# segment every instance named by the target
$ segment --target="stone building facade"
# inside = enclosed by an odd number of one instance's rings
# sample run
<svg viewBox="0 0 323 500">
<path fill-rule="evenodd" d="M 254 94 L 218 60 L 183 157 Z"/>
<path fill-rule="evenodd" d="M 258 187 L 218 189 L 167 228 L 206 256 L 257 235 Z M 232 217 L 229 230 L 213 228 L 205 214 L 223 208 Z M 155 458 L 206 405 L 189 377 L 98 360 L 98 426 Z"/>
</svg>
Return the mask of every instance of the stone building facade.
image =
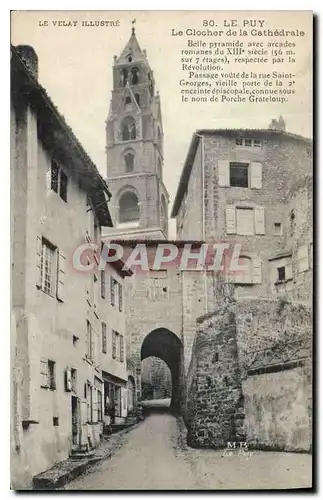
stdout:
<svg viewBox="0 0 323 500">
<path fill-rule="evenodd" d="M 122 381 L 125 402 L 120 410 L 123 417 L 127 408 L 128 376 L 126 360 L 112 343 L 112 331 L 125 343 L 125 311 L 122 303 L 124 274 L 120 261 L 106 265 L 105 274 L 107 284 L 114 282 L 116 303 L 111 306 L 110 291 L 105 291 L 109 301 L 102 297 L 103 289 L 99 274 L 91 269 L 98 258 L 95 253 L 101 244 L 101 228 L 113 225 L 107 203 L 111 195 L 106 183 L 49 97 L 38 81 L 38 60 L 34 50 L 26 45 L 11 48 L 11 172 L 12 310 L 12 378 L 11 475 L 12 487 L 16 489 L 30 489 L 32 478 L 75 452 L 85 452 L 99 443 L 104 428 L 104 398 L 106 376 Z M 104 337 L 101 325 L 105 322 L 108 326 Z"/>
<path fill-rule="evenodd" d="M 186 380 L 186 401 L 185 416 L 188 428 L 188 442 L 194 446 L 224 447 L 228 441 L 245 440 L 252 446 L 278 449 L 309 450 L 311 446 L 311 312 L 313 271 L 312 208 L 312 145 L 311 140 L 285 132 L 284 123 L 281 119 L 267 130 L 201 130 L 194 134 L 181 177 L 172 212 L 177 221 L 178 238 L 199 238 L 209 243 L 230 243 L 241 245 L 239 262 L 246 267 L 244 273 L 228 273 L 224 276 L 213 272 L 207 272 L 207 314 L 197 319 L 197 328 L 191 361 Z M 198 211 L 191 201 L 198 198 L 203 201 Z M 284 380 L 284 385 L 276 380 Z"/>
</svg>

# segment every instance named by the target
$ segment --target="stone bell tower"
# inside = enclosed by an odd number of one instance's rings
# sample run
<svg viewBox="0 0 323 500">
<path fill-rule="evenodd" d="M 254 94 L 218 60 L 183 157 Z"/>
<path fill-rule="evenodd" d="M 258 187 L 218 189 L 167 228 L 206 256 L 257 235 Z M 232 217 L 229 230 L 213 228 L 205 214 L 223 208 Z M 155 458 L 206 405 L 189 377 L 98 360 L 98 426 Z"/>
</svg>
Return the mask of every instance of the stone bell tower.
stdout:
<svg viewBox="0 0 323 500">
<path fill-rule="evenodd" d="M 141 49 L 136 38 L 135 30 L 133 27 L 131 37 L 119 57 L 114 56 L 113 73 L 113 87 L 109 113 L 106 124 L 107 179 L 112 195 L 110 206 L 114 227 L 105 229 L 104 236 L 126 239 L 163 239 L 168 237 L 168 210 L 169 196 L 163 181 L 163 132 L 160 99 L 159 93 L 155 89 L 154 76 L 148 61 L 146 51 Z"/>
</svg>

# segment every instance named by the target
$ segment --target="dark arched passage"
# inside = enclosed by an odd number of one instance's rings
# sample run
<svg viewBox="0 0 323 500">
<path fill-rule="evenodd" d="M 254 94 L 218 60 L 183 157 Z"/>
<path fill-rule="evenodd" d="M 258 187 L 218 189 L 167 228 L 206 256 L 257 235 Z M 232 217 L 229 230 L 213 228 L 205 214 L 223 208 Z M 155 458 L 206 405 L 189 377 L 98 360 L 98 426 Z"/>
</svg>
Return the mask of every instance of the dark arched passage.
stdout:
<svg viewBox="0 0 323 500">
<path fill-rule="evenodd" d="M 157 357 L 163 360 L 168 366 L 172 375 L 172 395 L 171 406 L 174 410 L 179 411 L 181 406 L 182 382 L 181 377 L 182 347 L 182 343 L 178 337 L 172 332 L 165 328 L 158 328 L 149 333 L 144 340 L 141 347 L 141 361 L 151 356 Z"/>
</svg>

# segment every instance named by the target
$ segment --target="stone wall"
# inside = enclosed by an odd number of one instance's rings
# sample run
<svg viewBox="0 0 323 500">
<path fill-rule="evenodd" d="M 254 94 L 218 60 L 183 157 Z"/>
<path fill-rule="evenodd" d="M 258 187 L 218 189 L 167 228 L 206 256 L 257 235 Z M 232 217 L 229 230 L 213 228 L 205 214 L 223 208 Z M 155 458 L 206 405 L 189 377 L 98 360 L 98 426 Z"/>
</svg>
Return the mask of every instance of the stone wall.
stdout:
<svg viewBox="0 0 323 500">
<path fill-rule="evenodd" d="M 310 370 L 311 348 L 311 314 L 305 305 L 279 300 L 259 300 L 246 299 L 237 301 L 233 299 L 213 312 L 198 319 L 196 336 L 193 348 L 192 358 L 187 377 L 185 417 L 188 429 L 188 442 L 191 446 L 221 448 L 226 446 L 227 441 L 245 440 L 255 447 L 304 451 L 309 450 L 311 439 L 311 389 Z"/>
<path fill-rule="evenodd" d="M 311 363 L 307 361 L 307 364 L 284 370 L 277 368 L 277 372 L 258 373 L 247 377 L 243 382 L 243 390 L 245 405 L 245 429 L 249 447 L 259 447 L 263 449 L 270 449 L 290 451 L 310 451 L 311 447 Z"/>
</svg>

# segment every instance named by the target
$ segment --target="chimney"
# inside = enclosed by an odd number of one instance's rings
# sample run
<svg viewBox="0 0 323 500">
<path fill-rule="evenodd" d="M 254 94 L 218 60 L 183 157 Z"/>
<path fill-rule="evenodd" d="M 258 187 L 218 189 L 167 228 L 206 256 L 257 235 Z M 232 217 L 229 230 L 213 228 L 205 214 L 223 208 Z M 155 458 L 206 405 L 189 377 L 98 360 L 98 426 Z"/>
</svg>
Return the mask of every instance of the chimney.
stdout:
<svg viewBox="0 0 323 500">
<path fill-rule="evenodd" d="M 37 55 L 35 51 L 32 46 L 26 45 L 18 45 L 17 47 L 16 45 L 16 50 L 19 56 L 22 60 L 29 71 L 37 81 L 38 77 L 38 59 Z"/>
</svg>

